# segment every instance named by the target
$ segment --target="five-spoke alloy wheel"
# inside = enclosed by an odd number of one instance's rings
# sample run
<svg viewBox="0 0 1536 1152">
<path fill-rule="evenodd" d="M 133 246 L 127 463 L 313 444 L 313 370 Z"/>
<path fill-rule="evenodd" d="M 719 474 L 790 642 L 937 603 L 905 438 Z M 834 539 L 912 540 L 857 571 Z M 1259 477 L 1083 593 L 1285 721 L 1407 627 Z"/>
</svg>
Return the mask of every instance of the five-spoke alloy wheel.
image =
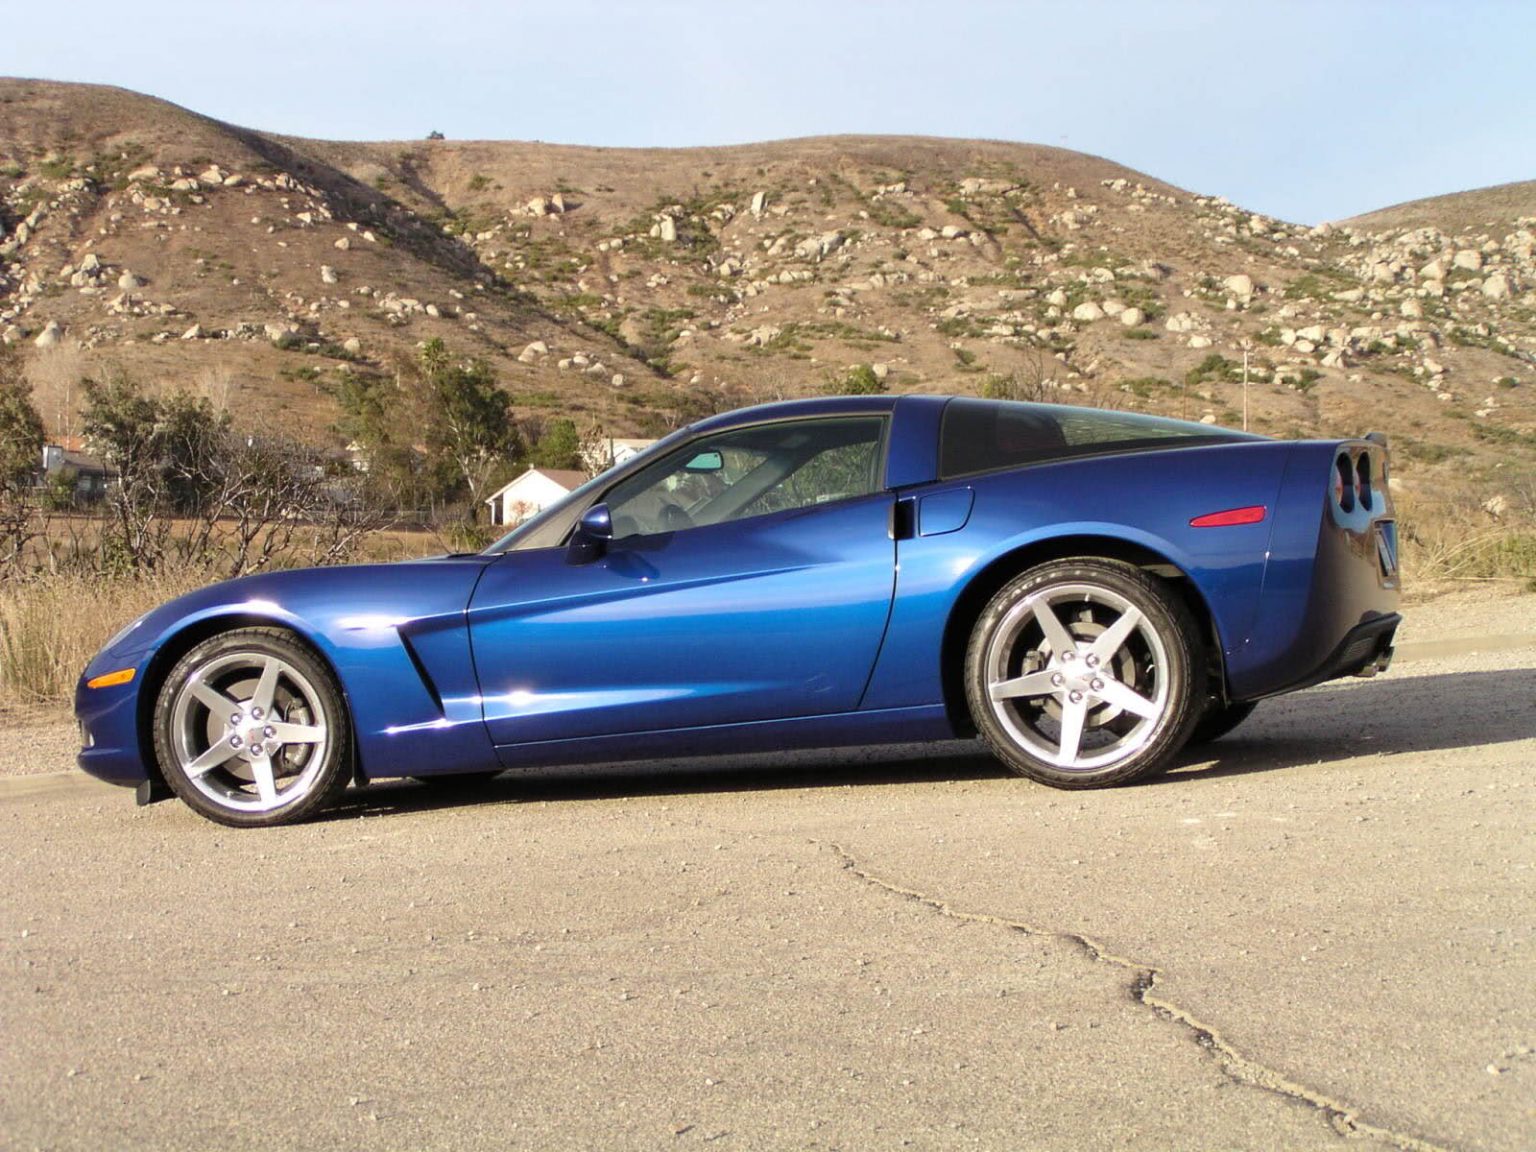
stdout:
<svg viewBox="0 0 1536 1152">
<path fill-rule="evenodd" d="M 1189 610 L 1163 581 L 1131 565 L 1104 559 L 1067 559 L 1032 568 L 998 591 L 975 625 L 967 652 L 966 687 L 971 713 L 984 740 L 1003 763 L 1017 773 L 1060 788 L 1089 788 L 1124 782 L 1157 771 L 1183 745 L 1200 713 L 1196 705 L 1205 698 L 1198 628 Z"/>
<path fill-rule="evenodd" d="M 294 821 L 326 805 L 345 787 L 350 774 L 350 735 L 340 692 L 329 669 L 290 634 L 281 629 L 249 628 L 219 634 L 194 647 L 171 669 L 156 698 L 154 731 L 157 760 L 168 785 L 188 804 L 211 819 L 234 826 L 262 826 Z"/>
</svg>

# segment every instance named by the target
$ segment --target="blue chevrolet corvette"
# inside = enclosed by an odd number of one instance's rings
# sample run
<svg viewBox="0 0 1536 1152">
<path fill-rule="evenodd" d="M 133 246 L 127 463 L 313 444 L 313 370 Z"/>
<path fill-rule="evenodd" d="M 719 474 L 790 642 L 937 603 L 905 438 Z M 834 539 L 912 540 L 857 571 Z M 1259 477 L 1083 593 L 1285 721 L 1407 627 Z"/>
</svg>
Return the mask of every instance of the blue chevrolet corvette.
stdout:
<svg viewBox="0 0 1536 1152">
<path fill-rule="evenodd" d="M 1006 768 L 1052 787 L 1087 788 L 1126 782 L 1162 769 L 1184 745 L 1227 733 L 1263 699 L 1336 677 L 1385 670 L 1399 618 L 1396 539 L 1383 438 L 1293 442 L 1125 412 L 947 397 L 883 396 L 799 401 L 743 410 L 697 422 L 588 484 L 481 553 L 402 563 L 265 573 L 214 585 L 155 609 L 116 635 L 83 673 L 76 695 L 84 771 L 152 796 L 167 787 L 203 816 L 238 827 L 280 824 L 317 812 L 354 781 L 530 771 L 562 764 L 980 737 Z"/>
</svg>

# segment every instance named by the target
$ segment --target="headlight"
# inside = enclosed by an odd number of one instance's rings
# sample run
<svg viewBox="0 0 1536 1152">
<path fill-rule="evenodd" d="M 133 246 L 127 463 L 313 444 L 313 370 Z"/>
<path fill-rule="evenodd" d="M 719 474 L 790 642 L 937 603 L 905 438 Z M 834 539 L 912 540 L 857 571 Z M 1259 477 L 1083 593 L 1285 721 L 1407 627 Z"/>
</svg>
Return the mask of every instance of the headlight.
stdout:
<svg viewBox="0 0 1536 1152">
<path fill-rule="evenodd" d="M 143 623 L 148 614 L 146 613 L 128 624 L 112 637 L 102 648 L 103 652 L 109 651 L 115 648 L 120 644 L 136 629 Z"/>
</svg>

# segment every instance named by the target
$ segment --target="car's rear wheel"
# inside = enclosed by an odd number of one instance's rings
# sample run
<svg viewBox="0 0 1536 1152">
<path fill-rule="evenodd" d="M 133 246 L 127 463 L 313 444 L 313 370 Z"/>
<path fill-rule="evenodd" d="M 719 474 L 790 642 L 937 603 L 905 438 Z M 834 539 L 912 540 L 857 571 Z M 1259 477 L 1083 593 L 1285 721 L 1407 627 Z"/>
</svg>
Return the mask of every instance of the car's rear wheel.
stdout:
<svg viewBox="0 0 1536 1152">
<path fill-rule="evenodd" d="M 246 628 L 219 634 L 195 646 L 174 666 L 157 693 L 154 717 L 155 750 L 166 783 L 192 808 L 212 820 L 232 826 L 266 826 L 296 821 L 326 806 L 340 794 L 350 777 L 351 741 L 342 694 L 329 668 L 291 634 L 277 628 Z"/>
<path fill-rule="evenodd" d="M 974 626 L 966 658 L 967 700 L 980 734 L 997 757 L 1014 772 L 1062 788 L 1092 788 L 1125 782 L 1161 769 L 1186 740 L 1205 697 L 1197 625 L 1188 608 L 1163 581 L 1131 565 L 1106 559 L 1070 559 L 1043 564 L 1024 573 L 996 594 Z"/>
<path fill-rule="evenodd" d="M 1190 746 L 1197 746 L 1212 742 L 1230 733 L 1248 718 L 1258 705 L 1254 702 L 1222 703 L 1210 704 L 1195 725 L 1186 743 Z"/>
</svg>

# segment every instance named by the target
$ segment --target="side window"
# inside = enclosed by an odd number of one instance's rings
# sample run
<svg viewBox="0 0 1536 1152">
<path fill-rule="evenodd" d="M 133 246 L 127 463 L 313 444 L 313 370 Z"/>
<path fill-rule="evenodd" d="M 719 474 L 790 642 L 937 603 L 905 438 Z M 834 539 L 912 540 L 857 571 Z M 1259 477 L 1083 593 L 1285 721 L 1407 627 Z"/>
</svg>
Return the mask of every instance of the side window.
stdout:
<svg viewBox="0 0 1536 1152">
<path fill-rule="evenodd" d="M 878 487 L 884 417 L 839 417 L 794 421 L 736 429 L 698 439 L 616 486 L 606 496 L 616 538 L 667 532 L 825 503 L 871 493 Z"/>
</svg>

